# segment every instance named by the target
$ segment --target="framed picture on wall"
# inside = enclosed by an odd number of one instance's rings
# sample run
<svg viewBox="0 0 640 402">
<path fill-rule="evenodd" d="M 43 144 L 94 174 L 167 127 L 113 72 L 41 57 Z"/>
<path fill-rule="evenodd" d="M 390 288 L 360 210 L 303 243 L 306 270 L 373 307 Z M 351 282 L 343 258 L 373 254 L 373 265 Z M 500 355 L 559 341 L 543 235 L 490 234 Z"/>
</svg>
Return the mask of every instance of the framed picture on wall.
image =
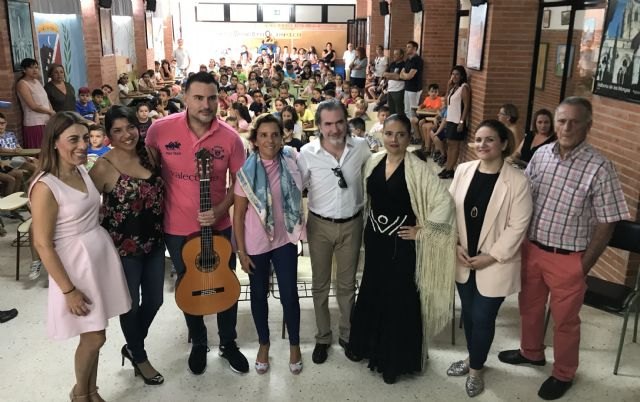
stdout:
<svg viewBox="0 0 640 402">
<path fill-rule="evenodd" d="M 561 14 L 561 25 L 566 26 L 564 25 L 569 25 L 570 19 L 570 11 L 562 11 Z"/>
<path fill-rule="evenodd" d="M 544 90 L 545 77 L 546 71 L 548 50 L 549 43 L 540 43 L 538 53 L 538 58 L 536 70 L 536 75 L 535 88 L 537 89 Z"/>
<path fill-rule="evenodd" d="M 103 56 L 108 55 L 114 54 L 113 38 L 112 23 L 111 15 L 112 15 L 111 9 L 108 9 L 100 7 L 99 10 L 101 39 L 102 45 L 102 50 Z"/>
<path fill-rule="evenodd" d="M 481 70 L 482 64 L 486 27 L 487 13 L 487 3 L 480 5 L 471 7 L 470 17 L 469 36 L 467 51 L 467 58 L 466 63 L 468 68 L 476 70 Z"/>
<path fill-rule="evenodd" d="M 556 77 L 563 77 L 565 59 L 566 51 L 566 45 L 558 45 L 556 51 L 555 71 L 554 72 Z M 571 77 L 573 62 L 575 46 L 571 46 L 570 53 L 570 58 L 569 62 L 567 78 Z"/>
<path fill-rule="evenodd" d="M 551 11 L 550 9 L 547 9 L 543 11 L 542 26 L 542 28 L 548 28 L 550 27 Z"/>
<path fill-rule="evenodd" d="M 26 58 L 34 58 L 35 52 L 33 38 L 30 7 L 29 2 L 10 0 L 7 2 L 10 42 L 13 65 L 13 71 L 21 71 L 20 62 Z"/>
</svg>

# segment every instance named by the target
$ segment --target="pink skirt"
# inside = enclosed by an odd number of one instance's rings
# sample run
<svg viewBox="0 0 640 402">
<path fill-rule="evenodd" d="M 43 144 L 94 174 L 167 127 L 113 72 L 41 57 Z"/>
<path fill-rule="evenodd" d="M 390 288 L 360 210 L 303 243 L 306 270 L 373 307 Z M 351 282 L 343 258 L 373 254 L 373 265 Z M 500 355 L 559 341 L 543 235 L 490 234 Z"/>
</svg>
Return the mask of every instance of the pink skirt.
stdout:
<svg viewBox="0 0 640 402">
<path fill-rule="evenodd" d="M 45 125 L 39 125 L 37 126 L 23 126 L 23 148 L 35 148 L 40 149 L 42 145 L 42 141 L 44 133 Z"/>
</svg>

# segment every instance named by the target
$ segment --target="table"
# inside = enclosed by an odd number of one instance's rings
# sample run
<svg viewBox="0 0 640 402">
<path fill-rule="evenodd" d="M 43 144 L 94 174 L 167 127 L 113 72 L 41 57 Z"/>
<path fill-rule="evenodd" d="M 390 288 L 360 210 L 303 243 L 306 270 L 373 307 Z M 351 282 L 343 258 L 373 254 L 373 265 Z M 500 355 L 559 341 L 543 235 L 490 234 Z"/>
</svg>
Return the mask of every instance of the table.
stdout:
<svg viewBox="0 0 640 402">
<path fill-rule="evenodd" d="M 35 148 L 27 148 L 29 149 L 19 148 L 21 149 L 17 149 L 13 152 L 0 152 L 0 156 L 4 157 L 8 157 L 21 156 L 26 157 L 37 156 L 40 152 L 42 150 Z"/>
<path fill-rule="evenodd" d="M 421 118 L 428 118 L 430 117 L 435 118 L 439 112 L 430 110 L 425 109 L 416 109 L 416 115 Z"/>
<path fill-rule="evenodd" d="M 23 192 L 17 192 L 0 199 L 0 211 L 14 211 L 27 205 L 28 199 L 27 195 Z"/>
</svg>

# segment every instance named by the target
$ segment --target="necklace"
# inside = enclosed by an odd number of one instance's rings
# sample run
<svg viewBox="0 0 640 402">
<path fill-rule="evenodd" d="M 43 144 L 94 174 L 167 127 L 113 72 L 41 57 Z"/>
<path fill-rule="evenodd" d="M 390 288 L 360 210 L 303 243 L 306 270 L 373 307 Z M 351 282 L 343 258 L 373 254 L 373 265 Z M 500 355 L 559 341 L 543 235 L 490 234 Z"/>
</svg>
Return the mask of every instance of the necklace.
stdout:
<svg viewBox="0 0 640 402">
<path fill-rule="evenodd" d="M 478 210 L 477 207 L 474 206 L 471 210 L 470 212 L 470 216 L 473 218 L 477 218 L 478 214 Z"/>
</svg>

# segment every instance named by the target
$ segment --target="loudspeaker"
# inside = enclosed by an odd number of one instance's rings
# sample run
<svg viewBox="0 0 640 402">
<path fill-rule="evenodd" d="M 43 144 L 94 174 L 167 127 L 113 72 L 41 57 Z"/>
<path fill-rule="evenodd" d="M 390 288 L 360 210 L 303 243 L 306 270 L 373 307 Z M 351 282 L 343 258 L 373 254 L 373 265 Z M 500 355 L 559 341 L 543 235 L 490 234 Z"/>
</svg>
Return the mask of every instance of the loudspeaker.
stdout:
<svg viewBox="0 0 640 402">
<path fill-rule="evenodd" d="M 471 6 L 478 6 L 487 3 L 487 0 L 471 0 Z"/>
<path fill-rule="evenodd" d="M 386 1 L 385 0 L 381 0 L 379 4 L 380 14 L 381 16 L 385 16 L 389 14 L 389 3 Z"/>
<path fill-rule="evenodd" d="M 99 7 L 106 8 L 111 8 L 112 6 L 112 0 L 99 0 Z"/>
<path fill-rule="evenodd" d="M 146 3 L 146 10 L 148 11 L 155 12 L 156 10 L 156 0 L 147 0 Z"/>
<path fill-rule="evenodd" d="M 421 0 L 410 0 L 410 3 L 411 9 L 413 13 L 417 13 L 423 11 L 422 2 Z"/>
</svg>

